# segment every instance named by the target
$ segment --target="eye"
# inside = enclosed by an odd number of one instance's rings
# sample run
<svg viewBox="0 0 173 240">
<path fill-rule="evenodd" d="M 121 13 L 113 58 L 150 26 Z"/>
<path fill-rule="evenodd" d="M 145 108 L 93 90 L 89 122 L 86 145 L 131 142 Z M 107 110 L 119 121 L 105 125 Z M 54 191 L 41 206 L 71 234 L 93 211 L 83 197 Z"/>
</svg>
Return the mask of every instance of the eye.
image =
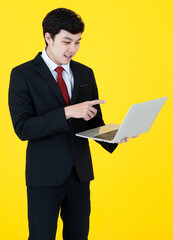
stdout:
<svg viewBox="0 0 173 240">
<path fill-rule="evenodd" d="M 81 42 L 76 42 L 76 45 L 79 45 L 80 43 Z"/>
<path fill-rule="evenodd" d="M 71 43 L 67 41 L 64 41 L 64 43 L 68 45 L 69 44 Z"/>
</svg>

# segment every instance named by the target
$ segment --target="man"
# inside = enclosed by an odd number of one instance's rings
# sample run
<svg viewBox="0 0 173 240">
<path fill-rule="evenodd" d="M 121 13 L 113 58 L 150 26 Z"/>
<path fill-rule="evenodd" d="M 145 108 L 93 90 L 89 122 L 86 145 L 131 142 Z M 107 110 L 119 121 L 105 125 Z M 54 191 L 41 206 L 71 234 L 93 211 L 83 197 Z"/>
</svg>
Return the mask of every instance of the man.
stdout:
<svg viewBox="0 0 173 240">
<path fill-rule="evenodd" d="M 99 104 L 104 103 L 104 101 L 98 100 L 98 95 L 97 88 L 93 72 L 90 68 L 72 60 L 72 57 L 76 54 L 79 49 L 81 35 L 84 30 L 84 24 L 79 15 L 72 11 L 67 9 L 60 8 L 49 12 L 43 21 L 43 30 L 46 46 L 42 53 L 39 53 L 33 60 L 16 67 L 12 70 L 9 91 L 9 103 L 10 111 L 15 132 L 21 140 L 28 140 L 26 156 L 26 177 L 28 204 L 29 236 L 29 240 L 54 240 L 56 235 L 57 221 L 60 208 L 63 222 L 63 236 L 64 240 L 87 240 L 89 228 L 90 202 L 90 197 L 89 182 L 94 179 L 88 140 L 74 136 L 78 132 L 104 125 Z M 108 152 L 113 152 L 118 144 L 112 144 L 100 143 Z M 128 138 L 121 141 L 124 142 L 128 141 Z"/>
</svg>

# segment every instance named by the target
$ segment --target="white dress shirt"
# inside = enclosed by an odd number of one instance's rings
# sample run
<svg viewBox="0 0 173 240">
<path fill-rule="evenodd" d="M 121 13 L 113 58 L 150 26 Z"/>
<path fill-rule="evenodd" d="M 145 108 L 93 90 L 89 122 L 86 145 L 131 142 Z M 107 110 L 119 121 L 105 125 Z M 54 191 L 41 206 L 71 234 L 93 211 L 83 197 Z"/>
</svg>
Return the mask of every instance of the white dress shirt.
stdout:
<svg viewBox="0 0 173 240">
<path fill-rule="evenodd" d="M 66 84 L 68 91 L 70 99 L 71 99 L 73 87 L 74 87 L 74 79 L 72 71 L 70 67 L 70 63 L 69 63 L 65 65 L 61 65 L 61 68 L 62 66 L 64 70 L 64 72 L 63 70 L 62 76 Z M 60 65 L 59 65 L 58 65 L 49 58 L 46 52 L 46 46 L 43 51 L 41 56 L 48 67 L 54 78 L 57 83 L 57 81 L 58 73 L 54 70 L 59 66 L 60 66 Z"/>
</svg>

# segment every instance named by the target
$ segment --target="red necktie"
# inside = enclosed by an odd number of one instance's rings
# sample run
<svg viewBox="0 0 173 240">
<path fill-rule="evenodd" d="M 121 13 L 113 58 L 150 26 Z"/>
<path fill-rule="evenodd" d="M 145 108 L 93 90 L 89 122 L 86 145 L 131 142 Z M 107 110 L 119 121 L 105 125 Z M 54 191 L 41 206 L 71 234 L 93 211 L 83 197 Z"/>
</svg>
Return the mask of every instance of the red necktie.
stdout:
<svg viewBox="0 0 173 240">
<path fill-rule="evenodd" d="M 68 92 L 67 87 L 63 78 L 62 75 L 63 69 L 64 71 L 63 67 L 57 67 L 55 70 L 58 74 L 57 82 L 59 87 L 61 91 L 66 104 L 67 105 L 69 105 L 70 100 Z"/>
</svg>

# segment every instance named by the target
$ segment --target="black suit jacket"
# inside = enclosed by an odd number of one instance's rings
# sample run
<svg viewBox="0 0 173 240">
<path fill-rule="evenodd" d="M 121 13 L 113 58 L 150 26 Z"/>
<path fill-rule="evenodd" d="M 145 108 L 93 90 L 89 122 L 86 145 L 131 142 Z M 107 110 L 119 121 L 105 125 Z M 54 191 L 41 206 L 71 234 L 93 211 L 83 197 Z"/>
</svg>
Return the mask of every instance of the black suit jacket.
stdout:
<svg viewBox="0 0 173 240">
<path fill-rule="evenodd" d="M 65 102 L 58 86 L 47 66 L 39 53 L 34 59 L 28 62 L 14 68 L 11 73 L 9 92 L 9 107 L 15 132 L 21 140 L 28 140 L 28 144 L 26 154 L 26 184 L 29 186 L 52 186 L 62 184 L 70 173 L 74 162 L 80 181 L 85 182 L 92 180 L 94 178 L 93 173 L 92 163 L 88 141 L 87 139 L 76 137 L 75 133 L 99 126 L 104 125 L 101 112 L 100 107 L 96 106 L 98 113 L 92 120 L 88 121 L 81 119 L 76 119 L 72 118 L 67 121 L 64 112 Z M 74 77 L 74 87 L 70 104 L 71 105 L 89 100 L 98 99 L 97 87 L 92 69 L 89 68 L 75 61 L 71 61 L 70 64 Z M 110 152 L 116 148 L 117 144 L 108 144 L 102 143 L 100 144 Z"/>
</svg>

